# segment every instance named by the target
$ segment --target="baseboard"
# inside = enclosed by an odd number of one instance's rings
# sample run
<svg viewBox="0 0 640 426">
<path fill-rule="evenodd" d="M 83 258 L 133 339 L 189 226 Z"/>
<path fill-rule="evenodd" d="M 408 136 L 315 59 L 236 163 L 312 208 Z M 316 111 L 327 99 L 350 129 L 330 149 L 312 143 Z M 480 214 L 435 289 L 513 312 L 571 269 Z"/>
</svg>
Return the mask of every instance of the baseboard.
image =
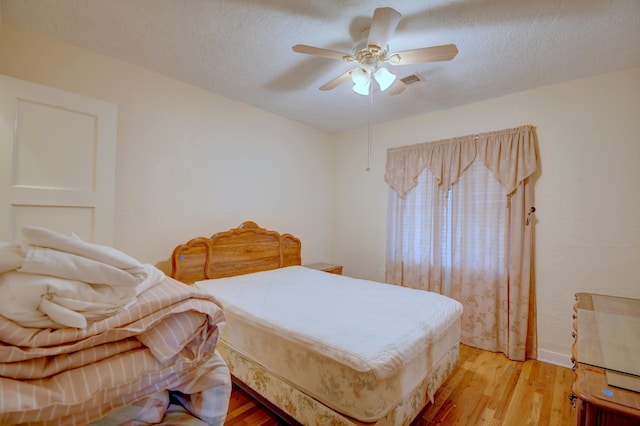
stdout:
<svg viewBox="0 0 640 426">
<path fill-rule="evenodd" d="M 571 361 L 571 355 L 563 354 L 542 349 L 538 349 L 538 361 L 540 361 L 564 367 L 571 368 L 573 367 L 573 363 Z"/>
</svg>

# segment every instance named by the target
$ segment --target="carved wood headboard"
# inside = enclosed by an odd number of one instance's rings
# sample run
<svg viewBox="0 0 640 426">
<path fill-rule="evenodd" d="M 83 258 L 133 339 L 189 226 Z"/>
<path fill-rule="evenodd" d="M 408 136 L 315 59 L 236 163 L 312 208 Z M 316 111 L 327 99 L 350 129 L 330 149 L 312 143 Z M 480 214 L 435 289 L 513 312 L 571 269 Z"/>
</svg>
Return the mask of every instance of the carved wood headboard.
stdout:
<svg viewBox="0 0 640 426">
<path fill-rule="evenodd" d="M 171 259 L 171 271 L 170 276 L 179 281 L 189 284 L 199 280 L 226 277 L 297 265 L 301 265 L 301 241 L 297 238 L 290 234 L 283 234 L 262 228 L 252 221 L 243 222 L 239 227 L 215 234 L 209 238 L 203 237 L 193 238 L 185 244 L 177 246 L 174 250 Z"/>
</svg>

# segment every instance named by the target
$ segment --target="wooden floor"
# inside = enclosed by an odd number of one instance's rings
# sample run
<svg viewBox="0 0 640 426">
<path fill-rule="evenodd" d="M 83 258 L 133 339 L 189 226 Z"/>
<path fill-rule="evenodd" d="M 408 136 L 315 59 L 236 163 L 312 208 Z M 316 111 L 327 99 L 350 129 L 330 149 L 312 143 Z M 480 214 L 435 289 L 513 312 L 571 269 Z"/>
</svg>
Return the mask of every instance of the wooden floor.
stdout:
<svg viewBox="0 0 640 426">
<path fill-rule="evenodd" d="M 569 402 L 568 396 L 574 377 L 570 369 L 532 360 L 524 362 L 509 361 L 505 356 L 468 347 L 463 345 L 460 351 L 460 361 L 459 366 L 437 393 L 434 404 L 429 404 L 417 417 L 411 426 L 444 425 L 514 425 L 567 426 L 575 424 L 575 410 Z M 240 390 L 234 387 L 225 425 L 280 425 L 285 424 Z"/>
</svg>

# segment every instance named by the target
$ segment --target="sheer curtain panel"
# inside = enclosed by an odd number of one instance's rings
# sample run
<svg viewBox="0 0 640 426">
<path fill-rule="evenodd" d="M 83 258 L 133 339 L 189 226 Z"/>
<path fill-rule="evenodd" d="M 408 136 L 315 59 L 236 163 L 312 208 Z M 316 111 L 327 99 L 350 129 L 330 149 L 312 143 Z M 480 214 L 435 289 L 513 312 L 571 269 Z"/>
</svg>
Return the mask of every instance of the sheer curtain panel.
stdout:
<svg viewBox="0 0 640 426">
<path fill-rule="evenodd" d="M 534 287 L 531 280 L 532 262 L 532 230 L 534 222 L 526 219 L 532 205 L 531 175 L 538 169 L 534 126 L 527 126 L 398 148 L 388 149 L 385 179 L 390 186 L 387 237 L 386 282 L 441 293 L 460 301 L 464 306 L 461 340 L 465 344 L 487 350 L 504 353 L 511 359 L 521 360 L 537 357 Z"/>
</svg>

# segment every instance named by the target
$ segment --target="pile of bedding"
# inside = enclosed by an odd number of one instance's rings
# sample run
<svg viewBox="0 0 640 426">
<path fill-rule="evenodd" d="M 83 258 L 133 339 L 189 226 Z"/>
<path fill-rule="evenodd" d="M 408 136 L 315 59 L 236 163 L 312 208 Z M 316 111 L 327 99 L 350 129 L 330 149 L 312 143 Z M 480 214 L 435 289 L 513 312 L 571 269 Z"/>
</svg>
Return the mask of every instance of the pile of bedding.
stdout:
<svg viewBox="0 0 640 426">
<path fill-rule="evenodd" d="M 24 233 L 26 242 L 21 249 L 5 244 L 0 250 L 0 424 L 76 425 L 81 424 L 157 424 L 177 406 L 184 408 L 188 416 L 206 424 L 221 425 L 226 414 L 231 388 L 228 368 L 215 350 L 225 318 L 221 307 L 213 297 L 169 278 L 150 265 L 144 265 L 114 249 L 83 242 L 76 237 L 65 236 L 40 228 L 28 228 Z"/>
<path fill-rule="evenodd" d="M 0 300 L 0 314 L 26 327 L 49 328 L 72 327 L 85 328 L 88 321 L 100 320 L 115 314 L 133 304 L 139 294 L 159 283 L 164 277 L 163 273 L 151 265 L 145 264 L 111 247 L 85 242 L 75 235 L 64 235 L 44 228 L 32 226 L 23 228 L 24 241 L 19 247 L 6 244 L 0 245 L 0 292 L 3 296 Z"/>
</svg>

